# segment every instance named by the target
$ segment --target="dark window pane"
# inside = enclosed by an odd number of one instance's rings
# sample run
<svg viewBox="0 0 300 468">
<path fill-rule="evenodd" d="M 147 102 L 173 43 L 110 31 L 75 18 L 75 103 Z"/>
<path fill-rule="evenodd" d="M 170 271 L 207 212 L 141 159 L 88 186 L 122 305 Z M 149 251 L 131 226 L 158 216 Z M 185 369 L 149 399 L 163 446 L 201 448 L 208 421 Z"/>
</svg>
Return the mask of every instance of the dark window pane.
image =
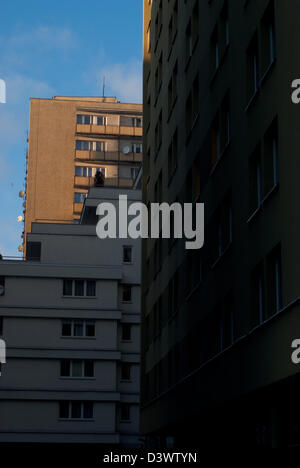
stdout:
<svg viewBox="0 0 300 468">
<path fill-rule="evenodd" d="M 82 377 L 83 373 L 82 371 L 83 369 L 83 361 L 79 360 L 73 360 L 72 363 L 72 377 Z"/>
<path fill-rule="evenodd" d="M 59 418 L 68 418 L 69 416 L 69 402 L 67 401 L 63 401 L 59 403 Z"/>
<path fill-rule="evenodd" d="M 75 280 L 75 296 L 84 296 L 84 281 L 82 280 Z"/>
<path fill-rule="evenodd" d="M 63 295 L 70 296 L 72 295 L 72 282 L 73 284 L 72 280 L 64 280 L 63 283 Z"/>
<path fill-rule="evenodd" d="M 85 168 L 81 166 L 76 166 L 75 169 L 75 176 L 83 176 L 83 173 Z"/>
<path fill-rule="evenodd" d="M 123 289 L 123 295 L 122 300 L 125 302 L 130 302 L 131 300 L 131 286 L 125 286 L 124 284 Z"/>
<path fill-rule="evenodd" d="M 122 340 L 125 341 L 131 340 L 131 325 L 129 324 L 122 324 Z"/>
<path fill-rule="evenodd" d="M 26 249 L 26 258 L 27 260 L 36 261 L 40 261 L 41 255 L 41 242 L 27 242 Z"/>
<path fill-rule="evenodd" d="M 76 418 L 81 418 L 81 402 L 74 401 L 72 402 L 71 403 L 71 416 L 73 419 Z"/>
<path fill-rule="evenodd" d="M 72 325 L 71 321 L 64 321 L 62 324 L 62 336 L 71 336 L 72 332 Z"/>
<path fill-rule="evenodd" d="M 125 403 L 121 405 L 121 421 L 129 421 L 130 419 L 130 405 Z"/>
<path fill-rule="evenodd" d="M 86 360 L 84 363 L 84 376 L 87 377 L 94 377 L 94 362 L 90 360 Z"/>
<path fill-rule="evenodd" d="M 70 376 L 70 360 L 62 360 L 61 363 L 60 375 L 64 377 L 66 377 Z"/>
<path fill-rule="evenodd" d="M 0 336 L 4 335 L 3 334 L 3 317 L 0 317 Z"/>
<path fill-rule="evenodd" d="M 95 335 L 95 322 L 93 321 L 87 321 L 86 324 L 86 336 L 90 337 L 94 337 Z"/>
<path fill-rule="evenodd" d="M 83 118 L 83 123 L 86 124 L 90 124 L 91 120 L 91 116 L 87 115 L 84 115 Z"/>
<path fill-rule="evenodd" d="M 123 262 L 126 263 L 131 263 L 132 259 L 132 248 L 128 246 L 124 246 L 123 249 Z"/>
<path fill-rule="evenodd" d="M 95 296 L 96 292 L 96 282 L 94 280 L 90 280 L 88 281 L 87 282 L 87 288 L 86 295 L 89 296 Z"/>
<path fill-rule="evenodd" d="M 131 374 L 131 365 L 128 363 L 122 363 L 121 372 L 121 380 L 130 380 Z"/>
<path fill-rule="evenodd" d="M 83 405 L 83 418 L 86 419 L 92 419 L 93 417 L 93 403 L 91 402 L 84 402 Z"/>
<path fill-rule="evenodd" d="M 83 321 L 76 321 L 74 324 L 74 336 L 83 336 Z"/>
</svg>

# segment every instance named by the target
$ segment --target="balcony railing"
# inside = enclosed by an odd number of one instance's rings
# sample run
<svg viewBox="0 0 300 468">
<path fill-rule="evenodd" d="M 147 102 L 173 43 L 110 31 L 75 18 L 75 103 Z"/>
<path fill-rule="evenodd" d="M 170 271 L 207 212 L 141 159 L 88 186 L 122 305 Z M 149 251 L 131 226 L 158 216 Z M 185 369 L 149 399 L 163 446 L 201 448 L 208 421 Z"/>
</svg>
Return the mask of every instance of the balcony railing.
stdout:
<svg viewBox="0 0 300 468">
<path fill-rule="evenodd" d="M 76 150 L 75 155 L 76 158 L 81 160 L 98 161 L 113 161 L 136 162 L 142 162 L 142 153 L 135 153 L 131 152 L 125 155 L 122 151 L 98 151 L 80 150 Z"/>
<path fill-rule="evenodd" d="M 77 124 L 76 132 L 80 134 L 91 134 L 114 135 L 119 135 L 134 136 L 141 137 L 143 132 L 142 127 L 121 126 L 107 125 L 80 124 Z"/>
<path fill-rule="evenodd" d="M 133 185 L 134 181 L 132 178 L 118 177 L 106 177 L 104 180 L 104 187 L 124 187 L 131 188 Z M 75 176 L 74 181 L 74 185 L 75 187 L 87 189 L 94 186 L 94 177 L 85 177 Z"/>
</svg>

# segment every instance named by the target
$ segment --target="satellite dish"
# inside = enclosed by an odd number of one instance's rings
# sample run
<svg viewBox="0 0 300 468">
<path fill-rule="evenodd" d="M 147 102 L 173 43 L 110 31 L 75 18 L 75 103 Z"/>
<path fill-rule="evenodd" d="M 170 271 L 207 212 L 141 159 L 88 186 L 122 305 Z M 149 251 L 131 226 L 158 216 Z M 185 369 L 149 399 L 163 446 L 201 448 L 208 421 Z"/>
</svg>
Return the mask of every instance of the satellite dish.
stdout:
<svg viewBox="0 0 300 468">
<path fill-rule="evenodd" d="M 5 292 L 5 287 L 2 285 L 0 285 L 0 296 L 3 296 Z"/>
<path fill-rule="evenodd" d="M 124 148 L 123 146 L 123 152 L 124 154 L 128 154 L 130 151 L 130 147 L 129 146 L 125 146 Z"/>
<path fill-rule="evenodd" d="M 23 191 L 22 189 L 19 193 L 19 197 L 22 198 L 24 197 L 25 193 L 24 189 Z"/>
<path fill-rule="evenodd" d="M 23 218 L 21 215 L 17 217 L 17 221 L 20 222 L 24 221 L 23 220 Z"/>
</svg>

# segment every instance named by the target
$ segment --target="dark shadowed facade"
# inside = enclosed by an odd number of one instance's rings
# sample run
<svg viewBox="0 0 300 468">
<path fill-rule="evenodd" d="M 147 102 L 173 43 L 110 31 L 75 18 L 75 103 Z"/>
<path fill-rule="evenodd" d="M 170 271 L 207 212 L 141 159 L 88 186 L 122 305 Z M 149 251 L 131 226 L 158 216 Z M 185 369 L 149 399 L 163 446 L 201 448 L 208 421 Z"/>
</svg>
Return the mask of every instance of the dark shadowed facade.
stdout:
<svg viewBox="0 0 300 468">
<path fill-rule="evenodd" d="M 144 136 L 143 199 L 146 204 L 154 201 L 205 202 L 205 245 L 200 251 L 187 251 L 180 240 L 145 240 L 143 244 L 142 409 L 140 426 L 152 444 L 165 445 L 168 437 L 173 437 L 175 446 L 240 445 L 255 446 L 290 446 L 300 444 L 300 429 L 297 411 L 300 367 L 291 362 L 291 342 L 300 336 L 300 252 L 298 244 L 300 229 L 298 214 L 300 160 L 298 156 L 300 107 L 291 102 L 291 82 L 300 76 L 300 64 L 296 45 L 299 38 L 299 2 L 274 0 L 186 0 L 144 0 Z"/>
</svg>

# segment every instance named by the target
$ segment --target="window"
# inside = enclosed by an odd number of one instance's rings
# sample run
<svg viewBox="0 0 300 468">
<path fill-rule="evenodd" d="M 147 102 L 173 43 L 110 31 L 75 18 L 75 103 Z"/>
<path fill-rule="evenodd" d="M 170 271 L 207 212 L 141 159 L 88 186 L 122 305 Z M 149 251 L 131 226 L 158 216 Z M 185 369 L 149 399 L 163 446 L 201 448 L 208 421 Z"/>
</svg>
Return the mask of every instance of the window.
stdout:
<svg viewBox="0 0 300 468">
<path fill-rule="evenodd" d="M 26 260 L 33 261 L 40 261 L 41 257 L 41 242 L 34 242 L 28 241 L 26 245 Z"/>
<path fill-rule="evenodd" d="M 103 116 L 97 116 L 97 121 L 96 119 L 97 125 L 102 126 L 106 125 L 107 123 L 107 118 Z"/>
<path fill-rule="evenodd" d="M 250 213 L 253 213 L 256 209 L 260 207 L 262 200 L 262 176 L 261 153 L 261 148 L 259 144 L 253 153 L 250 157 L 249 166 L 250 164 L 249 177 L 249 185 L 250 193 L 249 197 L 250 207 Z"/>
<path fill-rule="evenodd" d="M 173 276 L 171 280 L 169 281 L 168 290 L 168 318 L 170 318 L 174 315 L 175 315 L 178 309 L 178 301 L 179 293 L 178 288 L 179 284 L 178 279 L 178 272 L 176 272 Z"/>
<path fill-rule="evenodd" d="M 59 419 L 93 419 L 93 402 L 71 401 L 61 401 L 59 404 Z"/>
<path fill-rule="evenodd" d="M 214 167 L 222 155 L 230 141 L 231 135 L 231 129 L 230 110 L 229 105 L 230 103 L 229 94 L 227 93 L 223 100 L 221 105 L 213 121 L 211 129 L 211 135 L 212 167 Z"/>
<path fill-rule="evenodd" d="M 157 179 L 156 184 L 155 182 L 154 193 L 154 198 L 156 203 L 158 203 L 162 201 L 162 170 L 161 170 Z M 151 216 L 150 217 L 151 219 Z"/>
<path fill-rule="evenodd" d="M 263 160 L 263 175 L 264 195 L 267 195 L 278 183 L 278 134 L 277 119 L 275 119 L 267 131 L 264 137 Z"/>
<path fill-rule="evenodd" d="M 258 54 L 258 46 L 257 35 L 256 33 L 250 44 L 247 51 L 247 96 L 249 102 L 257 92 L 259 85 L 259 77 Z"/>
<path fill-rule="evenodd" d="M 82 150 L 87 151 L 91 149 L 91 142 L 87 140 L 76 140 L 76 150 Z"/>
<path fill-rule="evenodd" d="M 155 129 L 155 149 L 156 155 L 157 157 L 157 153 L 158 153 L 161 146 L 162 140 L 162 112 L 161 110 Z"/>
<path fill-rule="evenodd" d="M 62 320 L 62 337 L 95 337 L 95 320 L 69 319 Z"/>
<path fill-rule="evenodd" d="M 192 15 L 191 27 L 192 43 L 192 47 L 194 48 L 198 37 L 199 21 L 199 11 L 198 0 L 196 0 L 193 10 Z"/>
<path fill-rule="evenodd" d="M 168 89 L 168 113 L 170 114 L 175 104 L 177 97 L 177 80 L 178 68 L 177 61 L 173 69 L 172 76 L 169 82 Z"/>
<path fill-rule="evenodd" d="M 90 378 L 94 377 L 94 362 L 90 360 L 67 360 L 63 359 L 65 360 L 61 360 L 60 367 L 60 377 L 83 378 Z"/>
<path fill-rule="evenodd" d="M 5 277 L 1 276 L 0 277 L 0 296 L 3 296 L 5 293 Z M 0 258 L 1 260 L 1 255 Z"/>
<path fill-rule="evenodd" d="M 74 203 L 84 203 L 85 199 L 87 195 L 86 193 L 82 192 L 75 192 L 74 195 Z"/>
<path fill-rule="evenodd" d="M 220 62 L 220 50 L 218 33 L 218 29 L 217 24 L 212 35 L 211 40 L 211 70 L 213 75 L 218 68 L 219 68 Z"/>
<path fill-rule="evenodd" d="M 0 336 L 4 335 L 3 334 L 3 317 L 0 317 Z"/>
<path fill-rule="evenodd" d="M 158 5 L 158 9 L 155 21 L 155 38 L 157 42 L 159 38 L 161 33 L 162 27 L 162 19 L 163 13 L 162 8 L 162 0 L 160 0 Z"/>
<path fill-rule="evenodd" d="M 197 74 L 192 86 L 192 89 L 187 100 L 186 105 L 186 132 L 188 136 L 190 132 L 195 124 L 196 121 L 198 116 L 199 108 L 199 75 Z"/>
<path fill-rule="evenodd" d="M 178 133 L 176 128 L 171 143 L 168 150 L 168 177 L 169 183 L 174 173 L 176 171 L 178 159 Z"/>
<path fill-rule="evenodd" d="M 132 247 L 130 246 L 123 246 L 123 263 L 132 263 Z"/>
<path fill-rule="evenodd" d="M 217 210 L 214 216 L 212 223 L 213 227 L 214 245 L 215 249 L 213 254 L 214 256 L 213 261 L 217 260 L 218 258 L 222 256 L 232 242 L 232 216 L 231 197 L 229 192 L 224 199 L 220 206 Z"/>
<path fill-rule="evenodd" d="M 131 302 L 132 298 L 132 289 L 131 285 L 123 285 L 122 290 L 122 302 Z"/>
<path fill-rule="evenodd" d="M 235 320 L 233 306 L 231 298 L 227 298 L 222 306 L 221 316 L 220 321 L 220 351 L 224 350 L 233 344 L 235 340 Z"/>
<path fill-rule="evenodd" d="M 178 0 L 175 0 L 174 6 L 173 13 L 170 19 L 169 24 L 168 37 L 169 47 L 170 49 L 172 45 L 176 36 L 178 23 Z"/>
<path fill-rule="evenodd" d="M 192 30 L 191 21 L 190 21 L 187 27 L 186 32 L 186 60 L 188 64 L 193 52 L 193 45 Z"/>
<path fill-rule="evenodd" d="M 223 151 L 225 147 L 229 144 L 230 138 L 230 130 L 231 132 L 230 123 L 229 101 L 229 94 L 227 94 L 223 101 L 221 105 L 220 111 L 221 129 L 221 151 Z"/>
<path fill-rule="evenodd" d="M 65 279 L 67 280 L 63 280 L 63 296 L 85 297 L 95 297 L 96 293 L 96 281 L 94 280 L 75 280 Z"/>
<path fill-rule="evenodd" d="M 223 54 L 226 48 L 229 44 L 230 37 L 229 34 L 229 28 L 228 7 L 228 2 L 229 1 L 225 0 L 222 10 L 221 14 L 220 23 L 220 33 L 221 45 L 223 52 Z"/>
<path fill-rule="evenodd" d="M 267 311 L 268 317 L 272 317 L 275 313 L 279 312 L 282 306 L 282 296 L 281 273 L 281 255 L 280 246 L 278 246 L 268 255 L 267 260 Z"/>
<path fill-rule="evenodd" d="M 130 175 L 131 179 L 135 180 L 139 172 L 139 168 L 137 167 L 131 167 L 130 170 Z"/>
<path fill-rule="evenodd" d="M 98 141 L 93 144 L 93 149 L 92 149 L 93 151 L 102 152 L 106 151 L 106 143 L 102 141 Z"/>
<path fill-rule="evenodd" d="M 262 19 L 261 24 L 261 67 L 262 75 L 264 75 L 275 60 L 275 36 L 274 5 L 273 1 L 271 1 Z"/>
<path fill-rule="evenodd" d="M 77 115 L 77 124 L 83 124 L 88 125 L 92 123 L 92 116 L 90 115 L 83 115 L 79 114 L 81 115 Z"/>
<path fill-rule="evenodd" d="M 121 406 L 120 417 L 121 421 L 130 421 L 130 405 L 127 403 L 122 403 Z"/>
<path fill-rule="evenodd" d="M 151 21 L 150 19 L 147 31 L 147 52 L 150 53 L 151 51 Z"/>
<path fill-rule="evenodd" d="M 264 296 L 265 292 L 264 281 L 264 272 L 263 261 L 258 265 L 257 265 L 251 274 L 250 292 L 251 296 L 250 302 L 251 306 L 250 317 L 250 327 L 253 328 L 258 325 L 262 323 L 265 319 L 265 300 Z"/>
<path fill-rule="evenodd" d="M 132 126 L 135 127 L 142 127 L 142 119 L 137 117 L 133 117 L 135 118 L 132 118 Z"/>
<path fill-rule="evenodd" d="M 121 337 L 122 341 L 131 341 L 131 325 L 129 324 L 122 324 L 122 328 Z"/>
<path fill-rule="evenodd" d="M 221 134 L 219 118 L 219 114 L 218 113 L 214 120 L 211 129 L 211 145 L 212 163 L 212 167 L 214 167 L 221 157 Z"/>
<path fill-rule="evenodd" d="M 103 151 L 101 152 L 106 151 L 106 142 L 102 141 L 79 140 L 76 140 L 76 150 L 91 151 L 96 151 L 98 152 Z"/>
<path fill-rule="evenodd" d="M 122 363 L 121 366 L 121 380 L 124 381 L 130 381 L 131 379 L 131 364 L 129 363 Z"/>
<path fill-rule="evenodd" d="M 92 177 L 94 176 L 96 172 L 96 168 L 91 167 L 79 166 L 75 166 L 75 176 L 82 177 Z M 105 169 L 103 167 L 104 171 L 105 173 Z"/>
<path fill-rule="evenodd" d="M 140 143 L 133 143 L 132 146 L 132 152 L 135 153 L 140 153 L 138 154 L 142 153 L 142 144 Z"/>
<path fill-rule="evenodd" d="M 77 114 L 77 124 L 81 124 L 88 125 L 92 124 L 101 125 L 106 125 L 106 117 L 102 116 L 96 116 L 79 114 L 78 116 Z"/>
<path fill-rule="evenodd" d="M 202 253 L 200 249 L 199 249 L 194 252 L 190 251 L 189 251 L 187 255 L 187 274 L 188 272 L 187 279 L 187 293 L 189 294 L 193 289 L 199 285 L 202 280 Z"/>
<path fill-rule="evenodd" d="M 160 91 L 162 83 L 163 64 L 163 56 L 161 53 L 158 63 L 157 68 L 155 74 L 155 93 L 156 97 L 157 97 Z"/>
</svg>

